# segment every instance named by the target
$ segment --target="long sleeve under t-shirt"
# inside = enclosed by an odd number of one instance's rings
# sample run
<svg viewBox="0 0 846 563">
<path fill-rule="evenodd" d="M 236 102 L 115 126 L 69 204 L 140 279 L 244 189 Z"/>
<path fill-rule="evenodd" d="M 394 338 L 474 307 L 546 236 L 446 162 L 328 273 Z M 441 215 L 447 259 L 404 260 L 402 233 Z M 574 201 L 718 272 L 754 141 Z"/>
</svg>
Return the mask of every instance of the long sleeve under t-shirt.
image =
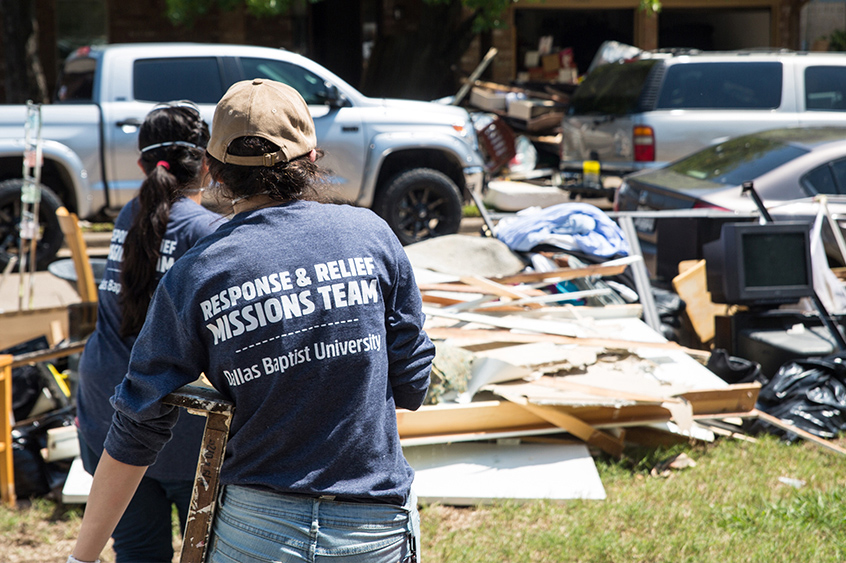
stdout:
<svg viewBox="0 0 846 563">
<path fill-rule="evenodd" d="M 414 473 L 403 457 L 396 425 L 396 406 L 415 410 L 423 403 L 435 348 L 423 331 L 422 303 L 406 254 L 387 224 L 369 210 L 343 205 L 295 202 L 239 214 L 188 252 L 164 277 L 152 301 L 146 323 L 134 346 L 128 375 L 112 399 L 117 411 L 105 448 L 118 460 L 135 465 L 150 464 L 167 438 L 176 411 L 160 403 L 162 397 L 204 372 L 213 385 L 236 405 L 220 481 L 280 492 L 324 494 L 400 503 L 407 497 Z"/>
</svg>

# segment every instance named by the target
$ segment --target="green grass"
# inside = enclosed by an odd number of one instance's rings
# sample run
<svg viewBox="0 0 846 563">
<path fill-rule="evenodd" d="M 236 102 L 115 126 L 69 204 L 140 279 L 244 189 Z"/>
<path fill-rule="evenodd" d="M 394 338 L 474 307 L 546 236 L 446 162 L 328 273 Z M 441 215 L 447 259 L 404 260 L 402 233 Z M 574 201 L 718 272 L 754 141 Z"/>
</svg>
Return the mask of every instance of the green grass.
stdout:
<svg viewBox="0 0 846 563">
<path fill-rule="evenodd" d="M 513 502 L 469 508 L 426 506 L 421 510 L 425 559 L 428 563 L 492 561 L 501 562 L 669 563 L 782 562 L 843 562 L 846 556 L 846 459 L 811 444 L 788 445 L 766 436 L 755 443 L 723 440 L 714 445 L 654 450 L 618 461 L 599 459 L 597 464 L 608 498 L 603 501 L 533 502 L 521 505 Z M 648 471 L 661 455 L 667 457 L 682 450 L 697 462 L 697 466 L 672 473 L 669 478 L 651 477 Z M 778 477 L 787 477 L 807 482 L 799 489 L 781 483 Z"/>
<path fill-rule="evenodd" d="M 481 214 L 478 208 L 475 204 L 468 204 L 463 206 L 462 213 L 462 217 L 481 217 Z"/>
<path fill-rule="evenodd" d="M 765 435 L 754 443 L 724 439 L 712 444 L 683 445 L 660 449 L 627 450 L 624 460 L 597 458 L 597 466 L 608 497 L 604 501 L 530 502 L 502 502 L 488 506 L 458 508 L 434 504 L 421 506 L 423 562 L 430 563 L 494 562 L 675 563 L 821 563 L 846 561 L 846 458 L 810 443 L 787 444 Z M 0 562 L 63 562 L 65 558 L 25 557 L 26 549 L 74 537 L 79 525 L 79 510 L 66 510 L 46 500 L 38 500 L 29 508 L 16 511 L 0 507 Z M 649 475 L 655 464 L 678 453 L 686 453 L 697 465 L 659 478 Z M 781 476 L 806 482 L 800 489 L 779 482 Z M 14 559 L 5 554 L 20 554 Z"/>
</svg>

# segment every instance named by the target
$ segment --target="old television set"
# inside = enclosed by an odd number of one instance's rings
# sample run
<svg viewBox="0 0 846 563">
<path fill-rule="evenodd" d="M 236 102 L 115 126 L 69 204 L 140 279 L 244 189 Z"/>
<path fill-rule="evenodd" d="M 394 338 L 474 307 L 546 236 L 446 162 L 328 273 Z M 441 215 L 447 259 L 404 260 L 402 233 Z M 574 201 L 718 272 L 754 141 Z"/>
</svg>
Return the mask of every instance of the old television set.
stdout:
<svg viewBox="0 0 846 563">
<path fill-rule="evenodd" d="M 801 298 L 814 296 L 810 246 L 810 223 L 792 221 L 772 223 L 727 223 L 722 225 L 720 238 L 703 246 L 703 256 L 706 261 L 707 287 L 713 302 L 758 307 L 770 307 L 798 302 Z"/>
</svg>

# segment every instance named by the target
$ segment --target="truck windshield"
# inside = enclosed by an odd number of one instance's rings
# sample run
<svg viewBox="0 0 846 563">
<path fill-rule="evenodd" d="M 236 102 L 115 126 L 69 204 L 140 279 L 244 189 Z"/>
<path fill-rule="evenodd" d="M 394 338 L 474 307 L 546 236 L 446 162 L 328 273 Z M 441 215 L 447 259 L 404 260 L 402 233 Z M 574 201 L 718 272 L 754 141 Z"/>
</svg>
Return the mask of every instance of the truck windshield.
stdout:
<svg viewBox="0 0 846 563">
<path fill-rule="evenodd" d="M 623 115 L 634 112 L 645 83 L 652 67 L 659 61 L 654 59 L 643 60 L 623 63 L 613 63 L 600 66 L 591 71 L 574 93 L 570 101 L 569 114 L 574 115 L 598 114 L 607 115 Z"/>
<path fill-rule="evenodd" d="M 58 82 L 56 94 L 56 102 L 93 102 L 93 89 L 97 62 L 95 58 L 87 56 L 76 56 L 68 59 L 63 68 Z"/>
</svg>

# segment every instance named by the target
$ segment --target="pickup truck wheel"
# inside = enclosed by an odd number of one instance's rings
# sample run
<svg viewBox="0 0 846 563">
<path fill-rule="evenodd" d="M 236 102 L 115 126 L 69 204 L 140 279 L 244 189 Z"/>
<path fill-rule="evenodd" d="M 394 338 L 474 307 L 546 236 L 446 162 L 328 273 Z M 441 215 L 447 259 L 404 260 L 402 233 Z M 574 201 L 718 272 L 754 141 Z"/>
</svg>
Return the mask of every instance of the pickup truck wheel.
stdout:
<svg viewBox="0 0 846 563">
<path fill-rule="evenodd" d="M 12 179 L 0 182 L 0 269 L 4 269 L 11 259 L 18 256 L 20 252 L 20 225 L 22 208 L 21 191 L 23 184 L 23 179 Z M 57 195 L 47 187 L 42 185 L 42 194 L 39 206 L 39 225 L 40 237 L 36 245 L 36 269 L 44 269 L 56 255 L 62 244 L 64 238 L 56 214 L 56 210 L 63 205 Z M 21 268 L 19 262 L 16 268 Z"/>
<path fill-rule="evenodd" d="M 434 169 L 420 168 L 402 172 L 389 181 L 376 199 L 374 209 L 391 227 L 403 245 L 409 244 L 442 235 L 453 234 L 458 231 L 462 216 L 462 203 L 459 189 L 449 177 Z"/>
</svg>

